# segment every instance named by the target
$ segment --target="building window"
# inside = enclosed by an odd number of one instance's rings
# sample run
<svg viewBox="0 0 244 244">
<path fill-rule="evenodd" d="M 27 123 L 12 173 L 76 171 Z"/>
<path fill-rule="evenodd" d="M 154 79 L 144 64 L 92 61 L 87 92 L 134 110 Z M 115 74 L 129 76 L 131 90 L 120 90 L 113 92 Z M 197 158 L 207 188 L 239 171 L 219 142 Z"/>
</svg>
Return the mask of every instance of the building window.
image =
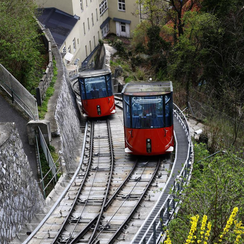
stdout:
<svg viewBox="0 0 244 244">
<path fill-rule="evenodd" d="M 94 46 L 94 50 L 96 46 L 96 43 L 95 36 L 93 36 Z"/>
<path fill-rule="evenodd" d="M 83 10 L 83 0 L 80 0 L 80 6 L 82 12 Z"/>
<path fill-rule="evenodd" d="M 73 49 L 75 53 L 76 50 L 76 38 L 74 38 L 72 42 L 73 44 Z"/>
<path fill-rule="evenodd" d="M 98 40 L 100 40 L 100 31 L 98 31 Z"/>
<path fill-rule="evenodd" d="M 102 37 L 105 38 L 109 32 L 109 23 L 108 23 L 102 28 L 101 33 L 102 31 Z"/>
<path fill-rule="evenodd" d="M 101 16 L 105 13 L 108 8 L 107 0 L 103 0 L 99 5 L 100 15 Z"/>
<path fill-rule="evenodd" d="M 92 52 L 92 48 L 91 41 L 89 41 L 90 50 L 90 54 Z"/>
<path fill-rule="evenodd" d="M 98 22 L 98 10 L 96 8 L 96 19 Z"/>
<path fill-rule="evenodd" d="M 66 45 L 64 45 L 62 51 L 63 54 L 66 54 Z"/>
<path fill-rule="evenodd" d="M 91 14 L 92 26 L 94 26 L 94 20 L 93 13 Z"/>
<path fill-rule="evenodd" d="M 121 22 L 121 32 L 126 32 L 126 24 L 123 22 Z"/>
<path fill-rule="evenodd" d="M 88 56 L 87 47 L 87 45 L 85 45 L 85 49 L 86 57 Z"/>
<path fill-rule="evenodd" d="M 87 20 L 88 30 L 90 30 L 90 26 L 89 19 L 88 17 Z"/>
<path fill-rule="evenodd" d="M 83 22 L 83 24 L 84 36 L 86 33 L 85 26 L 85 22 Z"/>
<path fill-rule="evenodd" d="M 125 0 L 118 0 L 118 9 L 121 11 L 125 11 Z"/>
<path fill-rule="evenodd" d="M 86 6 L 88 6 L 88 4 L 87 0 L 86 1 Z"/>
<path fill-rule="evenodd" d="M 71 46 L 68 47 L 68 52 L 71 53 Z"/>
</svg>

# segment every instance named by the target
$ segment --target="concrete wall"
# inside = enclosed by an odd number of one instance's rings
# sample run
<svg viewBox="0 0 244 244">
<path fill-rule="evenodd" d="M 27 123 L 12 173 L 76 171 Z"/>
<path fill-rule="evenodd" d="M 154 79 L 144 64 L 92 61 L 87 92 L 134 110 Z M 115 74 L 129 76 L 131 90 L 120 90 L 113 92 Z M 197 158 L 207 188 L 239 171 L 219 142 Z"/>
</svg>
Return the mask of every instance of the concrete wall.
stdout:
<svg viewBox="0 0 244 244">
<path fill-rule="evenodd" d="M 44 200 L 38 185 L 34 177 L 25 153 L 24 152 L 19 134 L 14 123 L 0 123 L 0 244 L 9 243 L 19 230 L 24 222 L 31 220 L 35 213 L 44 207 Z"/>
</svg>

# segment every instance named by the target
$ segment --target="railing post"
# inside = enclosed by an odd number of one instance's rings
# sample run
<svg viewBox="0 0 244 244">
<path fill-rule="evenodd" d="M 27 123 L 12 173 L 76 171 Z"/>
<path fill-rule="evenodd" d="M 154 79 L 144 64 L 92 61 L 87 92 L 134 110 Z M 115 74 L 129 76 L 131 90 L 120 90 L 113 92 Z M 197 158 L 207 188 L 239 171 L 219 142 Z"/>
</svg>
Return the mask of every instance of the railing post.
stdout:
<svg viewBox="0 0 244 244">
<path fill-rule="evenodd" d="M 156 244 L 156 238 L 157 240 L 156 235 L 157 237 L 156 228 L 156 223 L 154 220 L 153 225 L 153 243 Z"/>
<path fill-rule="evenodd" d="M 170 199 L 168 197 L 167 201 L 167 205 L 166 209 L 167 207 L 166 212 L 166 217 L 168 221 L 169 219 L 169 207 L 170 209 L 169 203 Z"/>
<path fill-rule="evenodd" d="M 14 93 L 12 89 L 11 90 L 11 95 L 12 103 L 14 103 Z"/>
<path fill-rule="evenodd" d="M 175 212 L 175 198 L 173 194 L 172 196 L 172 207 Z"/>
<path fill-rule="evenodd" d="M 164 214 L 165 208 L 163 208 L 160 213 L 160 217 L 162 225 L 161 223 L 161 231 L 163 232 L 164 218 Z"/>
</svg>

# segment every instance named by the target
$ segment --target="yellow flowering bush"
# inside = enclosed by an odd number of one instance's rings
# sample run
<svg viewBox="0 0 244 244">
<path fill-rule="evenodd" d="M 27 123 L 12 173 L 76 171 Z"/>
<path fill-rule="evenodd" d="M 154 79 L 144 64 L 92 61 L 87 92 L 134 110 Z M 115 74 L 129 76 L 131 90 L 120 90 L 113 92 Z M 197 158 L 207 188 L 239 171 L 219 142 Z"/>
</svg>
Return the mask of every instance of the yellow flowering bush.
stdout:
<svg viewBox="0 0 244 244">
<path fill-rule="evenodd" d="M 228 243 L 232 243 L 237 244 L 244 243 L 243 239 L 244 231 L 244 227 L 241 221 L 239 221 L 235 220 L 238 211 L 238 207 L 235 207 L 232 212 L 223 230 L 218 239 L 218 242 L 213 244 Z M 199 215 L 198 215 L 191 217 L 191 227 L 189 233 L 185 242 L 183 243 L 186 244 L 196 243 L 199 244 L 206 244 L 210 243 L 209 240 L 211 230 L 212 226 L 211 222 L 210 222 L 205 214 L 204 217 L 203 215 L 200 229 L 198 230 L 197 226 L 198 226 Z M 165 233 L 167 234 L 167 238 L 164 242 L 164 244 L 172 244 L 168 231 Z M 234 237 L 234 242 L 228 242 L 229 240 L 229 235 L 235 236 Z"/>
</svg>

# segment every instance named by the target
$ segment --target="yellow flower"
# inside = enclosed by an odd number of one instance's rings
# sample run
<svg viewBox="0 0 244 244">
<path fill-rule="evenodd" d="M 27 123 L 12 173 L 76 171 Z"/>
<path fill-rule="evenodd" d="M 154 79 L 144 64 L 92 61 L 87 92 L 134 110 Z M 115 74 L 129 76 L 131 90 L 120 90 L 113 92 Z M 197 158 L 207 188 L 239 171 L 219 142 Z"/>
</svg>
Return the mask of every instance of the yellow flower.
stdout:
<svg viewBox="0 0 244 244">
<path fill-rule="evenodd" d="M 197 224 L 199 217 L 199 215 L 197 215 L 192 217 L 191 218 L 191 228 L 189 232 L 188 237 L 186 241 L 186 243 L 191 243 L 193 238 L 196 239 L 196 236 L 193 236 L 195 232 L 197 229 Z"/>
<path fill-rule="evenodd" d="M 167 238 L 164 242 L 164 244 L 172 244 L 169 234 L 168 229 L 166 232 Z"/>
<path fill-rule="evenodd" d="M 223 231 L 219 238 L 219 242 L 222 242 L 223 237 L 225 236 L 231 227 L 234 222 L 234 219 L 238 211 L 238 207 L 235 207 L 232 212 Z"/>
</svg>

